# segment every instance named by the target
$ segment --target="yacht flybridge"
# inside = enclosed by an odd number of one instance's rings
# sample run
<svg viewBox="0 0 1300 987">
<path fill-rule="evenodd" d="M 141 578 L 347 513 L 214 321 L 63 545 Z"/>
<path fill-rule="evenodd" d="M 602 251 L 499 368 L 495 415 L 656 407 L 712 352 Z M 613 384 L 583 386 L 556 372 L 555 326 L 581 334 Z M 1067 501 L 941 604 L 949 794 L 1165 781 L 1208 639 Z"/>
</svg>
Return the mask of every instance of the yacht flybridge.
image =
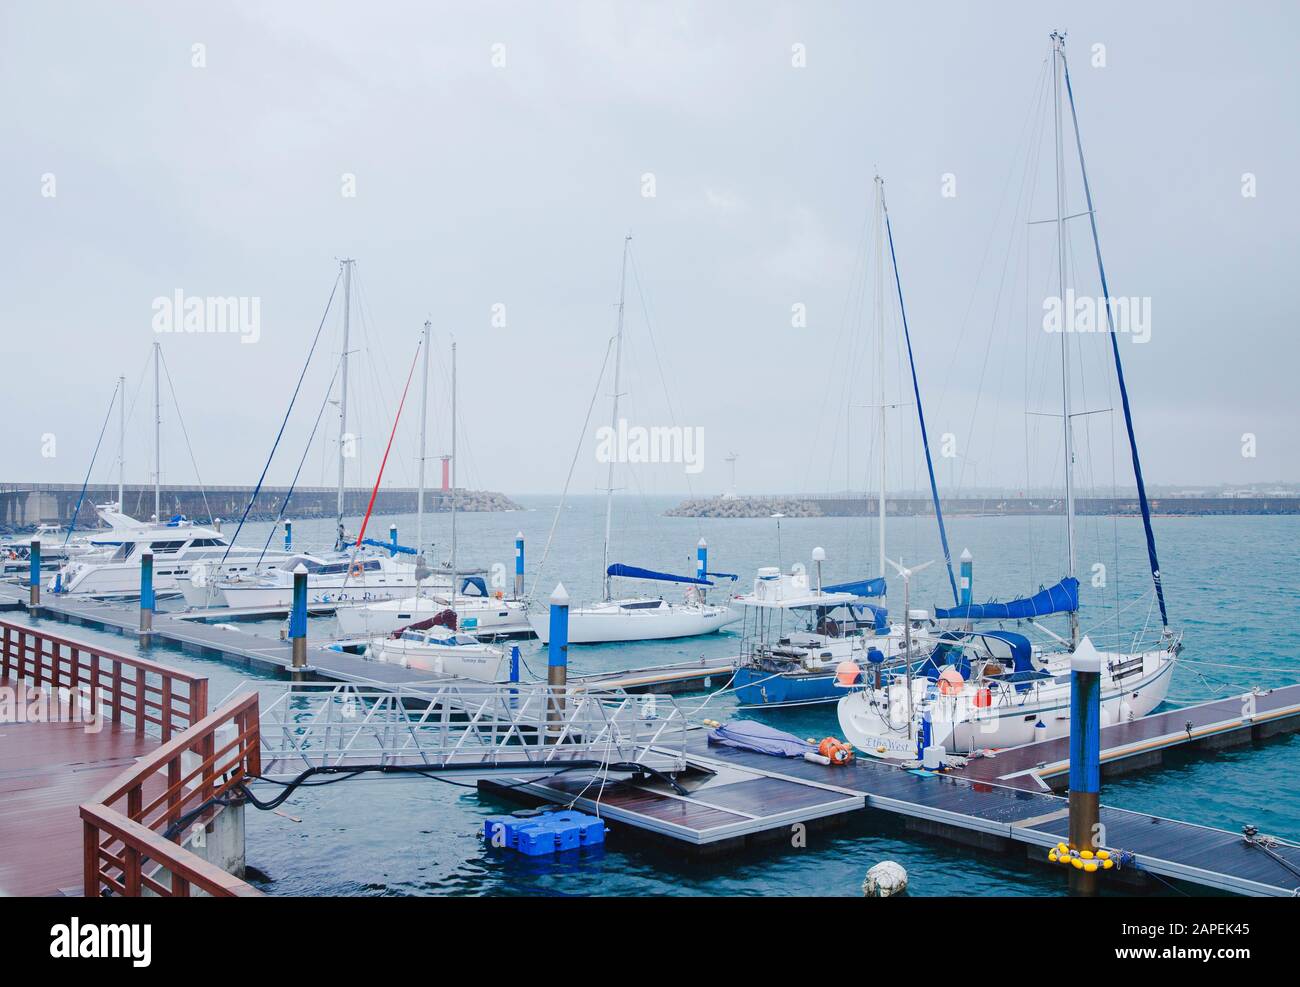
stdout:
<svg viewBox="0 0 1300 987">
<path fill-rule="evenodd" d="M 1076 572 L 1074 419 L 1080 415 L 1072 407 L 1071 331 L 1060 329 L 1062 447 L 1064 452 L 1066 576 L 1031 596 L 1000 603 L 974 604 L 964 568 L 962 596 L 955 607 L 934 612 L 940 632 L 907 633 L 901 669 L 851 689 L 838 703 L 839 724 L 847 739 L 865 753 L 910 761 L 931 745 L 960 754 L 1069 735 L 1071 658 L 1078 656 L 1101 668 L 1101 722 L 1122 722 L 1146 715 L 1164 701 L 1181 646 L 1181 636 L 1169 627 L 1159 563 L 1112 307 L 1105 302 L 1110 355 L 1122 407 L 1161 629 L 1144 642 L 1145 629 L 1127 640 L 1116 631 L 1116 648 L 1099 648 L 1079 628 L 1079 585 Z M 1050 60 L 1055 157 L 1056 284 L 1063 300 L 1066 296 L 1066 220 L 1087 217 L 1103 297 L 1110 299 L 1062 34 L 1053 32 Z M 1086 209 L 1071 217 L 1066 211 L 1063 121 L 1068 111 Z M 1042 621 L 1051 616 L 1064 616 L 1069 624 L 1064 634 L 1053 632 Z M 909 593 L 912 571 L 894 562 Z"/>
</svg>

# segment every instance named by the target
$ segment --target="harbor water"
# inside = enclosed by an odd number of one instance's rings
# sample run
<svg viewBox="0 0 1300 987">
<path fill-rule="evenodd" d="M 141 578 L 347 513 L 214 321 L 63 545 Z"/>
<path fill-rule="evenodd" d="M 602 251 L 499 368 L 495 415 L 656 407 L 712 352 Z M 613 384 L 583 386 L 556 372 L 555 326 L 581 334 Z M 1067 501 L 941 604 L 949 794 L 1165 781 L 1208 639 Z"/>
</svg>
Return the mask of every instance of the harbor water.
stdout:
<svg viewBox="0 0 1300 987">
<path fill-rule="evenodd" d="M 1010 856 L 982 853 L 906 833 L 897 821 L 876 813 L 856 813 L 837 828 L 809 833 L 806 847 L 773 847 L 697 862 L 670 848 L 645 847 L 615 832 L 602 852 L 539 859 L 493 850 L 479 839 L 484 816 L 515 808 L 448 779 L 366 777 L 299 790 L 277 811 L 247 813 L 248 862 L 269 878 L 258 886 L 272 895 L 653 895 L 657 894 L 858 895 L 866 868 L 888 858 L 908 869 L 911 895 L 1060 895 L 1067 891 L 1061 875 Z M 1185 648 L 1165 708 L 1300 680 L 1300 631 L 1293 620 L 1300 595 L 1300 517 L 1180 517 L 1155 519 L 1171 623 L 1183 631 Z M 708 540 L 710 569 L 741 575 L 735 591 L 746 591 L 758 566 L 806 564 L 815 545 L 826 548 L 826 583 L 879 574 L 872 518 L 700 519 L 663 517 L 673 498 L 620 498 L 611 560 L 693 575 L 697 540 Z M 1300 839 L 1300 805 L 1293 796 L 1300 739 L 1292 735 L 1226 752 L 1170 754 L 1163 767 L 1104 782 L 1104 803 L 1235 831 L 1248 822 L 1283 838 Z M 462 514 L 457 521 L 460 566 L 487 569 L 508 592 L 513 581 L 515 532 L 523 531 L 527 547 L 526 590 L 542 602 L 562 580 L 576 604 L 600 596 L 604 500 L 572 496 L 556 516 L 557 496 L 516 497 L 526 510 L 499 514 Z M 1092 518 L 1080 526 L 1081 628 L 1107 643 L 1158 627 L 1139 518 Z M 1063 524 L 1051 517 L 962 516 L 948 520 L 954 557 L 967 547 L 973 555 L 976 600 L 1027 595 L 1063 575 Z M 739 624 L 703 639 L 571 648 L 571 675 L 730 655 L 739 649 Z M 951 595 L 932 518 L 889 519 L 888 554 L 909 564 L 938 559 L 913 582 L 912 607 L 950 606 Z M 808 738 L 839 734 L 833 705 L 786 711 L 737 710 L 734 696 L 700 694 L 674 700 L 696 720 L 749 716 Z M 145 652 L 150 658 L 209 676 L 213 703 L 241 688 L 275 688 L 277 681 L 160 645 Z M 332 544 L 333 520 L 294 522 L 295 548 Z M 443 559 L 450 543 L 448 515 L 426 515 L 426 543 Z M 368 535 L 382 539 L 394 522 L 404 544 L 415 538 L 415 518 L 373 518 Z M 520 644 L 526 667 L 544 675 L 545 652 L 535 640 Z M 241 544 L 260 544 L 272 531 L 267 523 L 248 523 L 238 537 Z M 129 639 L 78 628 L 75 633 L 133 653 Z M 309 638 L 321 640 L 333 634 L 332 617 L 310 620 Z M 279 637 L 280 621 L 239 624 L 250 633 Z M 890 609 L 901 609 L 901 584 L 891 581 Z M 710 592 L 713 601 L 734 590 L 725 582 Z"/>
</svg>

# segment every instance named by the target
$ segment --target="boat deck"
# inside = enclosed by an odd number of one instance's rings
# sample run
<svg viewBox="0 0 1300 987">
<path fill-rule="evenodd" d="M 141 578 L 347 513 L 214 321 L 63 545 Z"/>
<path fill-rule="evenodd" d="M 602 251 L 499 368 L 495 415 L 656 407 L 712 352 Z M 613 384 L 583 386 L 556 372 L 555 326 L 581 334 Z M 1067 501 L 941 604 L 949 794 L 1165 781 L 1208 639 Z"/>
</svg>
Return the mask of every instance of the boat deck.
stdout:
<svg viewBox="0 0 1300 987">
<path fill-rule="evenodd" d="M 82 890 L 83 829 L 78 809 L 139 758 L 157 748 L 161 742 L 152 736 L 137 737 L 133 728 L 105 723 L 98 733 L 86 733 L 86 724 L 73 722 L 0 723 L 0 799 L 4 805 L 3 824 L 0 828 L 0 896 L 80 895 Z M 4 678 L 0 687 L 17 689 L 17 684 Z M 22 694 L 31 702 L 34 691 L 24 685 Z"/>
</svg>

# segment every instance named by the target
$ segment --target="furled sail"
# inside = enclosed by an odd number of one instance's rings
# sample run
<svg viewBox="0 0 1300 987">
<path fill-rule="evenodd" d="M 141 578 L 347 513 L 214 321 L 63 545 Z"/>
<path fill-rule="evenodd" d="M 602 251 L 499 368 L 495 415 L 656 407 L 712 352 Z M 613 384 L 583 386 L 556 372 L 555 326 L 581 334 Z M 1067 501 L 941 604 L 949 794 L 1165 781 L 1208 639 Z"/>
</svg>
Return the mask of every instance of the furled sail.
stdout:
<svg viewBox="0 0 1300 987">
<path fill-rule="evenodd" d="M 1003 603 L 993 602 L 955 607 L 948 609 L 935 609 L 935 619 L 963 619 L 974 620 L 997 619 L 1022 619 L 1078 611 L 1078 580 L 1073 577 L 1067 577 L 1053 586 L 1042 589 L 1031 597 L 1018 599 Z"/>
<path fill-rule="evenodd" d="M 882 577 L 877 578 L 853 581 L 823 587 L 822 591 L 826 593 L 850 593 L 856 596 L 865 598 L 886 596 L 886 580 Z"/>
</svg>

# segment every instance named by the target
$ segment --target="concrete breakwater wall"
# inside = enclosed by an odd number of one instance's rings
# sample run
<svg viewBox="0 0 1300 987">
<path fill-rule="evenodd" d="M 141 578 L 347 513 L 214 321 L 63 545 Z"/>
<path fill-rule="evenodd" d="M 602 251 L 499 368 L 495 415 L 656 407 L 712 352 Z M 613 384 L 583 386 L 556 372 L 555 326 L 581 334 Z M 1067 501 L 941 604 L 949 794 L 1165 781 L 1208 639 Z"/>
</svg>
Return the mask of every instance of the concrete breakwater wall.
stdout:
<svg viewBox="0 0 1300 987">
<path fill-rule="evenodd" d="M 70 524 L 81 489 L 80 484 L 0 484 L 0 531 L 18 531 L 43 523 Z M 227 520 L 241 516 L 253 492 L 253 487 L 214 487 L 202 492 L 191 487 L 163 486 L 161 492 L 161 514 L 166 518 L 179 513 L 197 521 L 207 521 L 209 514 Z M 333 517 L 337 508 L 336 488 L 296 487 L 285 515 L 290 518 Z M 517 510 L 521 507 L 499 492 L 463 490 L 457 492 L 457 510 L 469 512 L 495 512 Z M 380 489 L 375 504 L 375 513 L 388 515 L 410 513 L 416 510 L 417 491 L 412 488 Z M 154 487 L 132 483 L 124 488 L 124 513 L 144 520 L 154 511 Z M 78 526 L 94 527 L 97 520 L 93 505 L 117 500 L 117 485 L 89 485 L 77 521 Z M 265 521 L 278 515 L 287 487 L 262 487 L 249 517 Z M 357 488 L 345 490 L 345 513 L 351 518 L 364 513 L 372 491 Z M 425 492 L 425 509 L 431 512 L 450 511 L 451 491 L 433 490 Z"/>
<path fill-rule="evenodd" d="M 699 498 L 685 501 L 668 511 L 667 515 L 679 517 L 744 518 L 767 517 L 777 512 L 789 517 L 851 517 L 874 516 L 879 511 L 877 498 L 869 496 L 856 497 L 814 496 L 758 496 Z M 1171 516 L 1233 515 L 1300 515 L 1300 497 L 1288 496 L 1255 497 L 1155 497 L 1150 500 L 1152 514 Z M 1051 497 L 988 497 L 984 498 L 941 498 L 945 516 L 1002 515 L 1062 515 L 1065 510 L 1064 499 Z M 1076 499 L 1076 512 L 1080 515 L 1105 516 L 1136 516 L 1141 513 L 1137 498 L 1133 497 L 1084 497 Z M 891 516 L 933 516 L 933 504 L 928 497 L 885 497 L 886 513 Z"/>
</svg>

